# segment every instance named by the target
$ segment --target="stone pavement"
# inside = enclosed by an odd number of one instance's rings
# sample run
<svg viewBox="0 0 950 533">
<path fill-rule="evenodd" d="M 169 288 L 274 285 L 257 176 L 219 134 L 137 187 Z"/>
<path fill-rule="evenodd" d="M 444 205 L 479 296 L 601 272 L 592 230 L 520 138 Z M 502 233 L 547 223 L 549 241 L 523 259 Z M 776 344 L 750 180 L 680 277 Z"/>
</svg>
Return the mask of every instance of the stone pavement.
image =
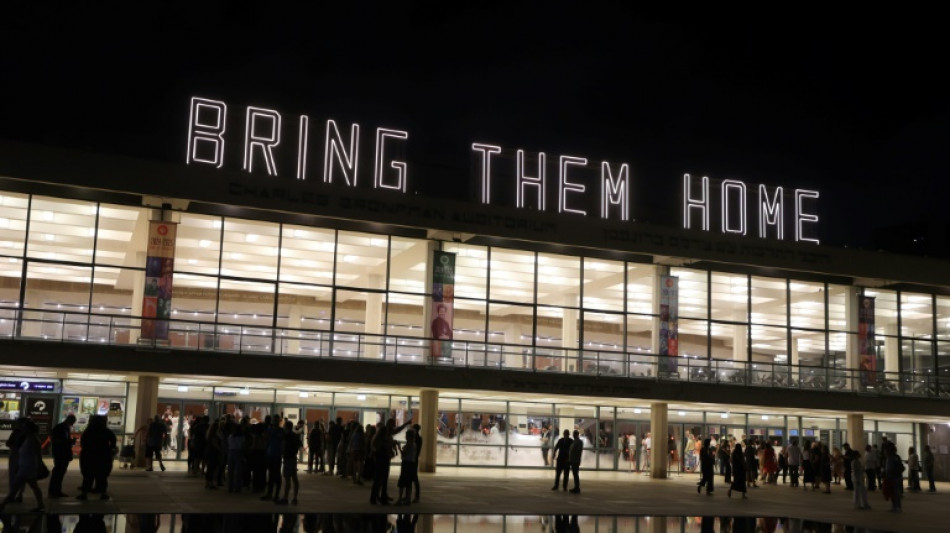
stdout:
<svg viewBox="0 0 950 533">
<path fill-rule="evenodd" d="M 696 494 L 696 474 L 673 474 L 669 480 L 652 480 L 645 474 L 625 472 L 581 472 L 582 494 L 551 490 L 554 470 L 439 467 L 437 474 L 421 474 L 422 502 L 408 507 L 391 505 L 383 506 L 369 504 L 369 485 L 359 486 L 336 477 L 300 472 L 299 505 L 286 507 L 259 500 L 259 494 L 246 493 L 230 494 L 225 490 L 204 490 L 203 478 L 188 476 L 182 462 L 168 462 L 167 472 L 116 469 L 110 479 L 111 501 L 100 501 L 96 494 L 86 502 L 70 498 L 47 500 L 47 513 L 60 514 L 97 513 L 111 514 L 156 513 L 402 513 L 480 515 L 559 515 L 721 516 L 788 517 L 861 526 L 895 532 L 945 533 L 949 529 L 945 512 L 950 506 L 950 483 L 938 483 L 937 493 L 905 494 L 903 514 L 888 513 L 889 505 L 879 492 L 869 494 L 873 510 L 853 510 L 850 493 L 835 485 L 831 495 L 781 485 L 750 488 L 747 501 L 736 495 L 729 499 L 719 476 L 714 496 Z M 80 481 L 77 461 L 72 462 L 63 487 L 73 496 Z M 21 513 L 35 506 L 31 492 L 26 491 L 24 504 L 8 504 L 5 513 Z M 390 495 L 395 497 L 398 466 L 394 467 L 389 485 Z M 5 460 L 0 475 L 6 479 Z"/>
</svg>

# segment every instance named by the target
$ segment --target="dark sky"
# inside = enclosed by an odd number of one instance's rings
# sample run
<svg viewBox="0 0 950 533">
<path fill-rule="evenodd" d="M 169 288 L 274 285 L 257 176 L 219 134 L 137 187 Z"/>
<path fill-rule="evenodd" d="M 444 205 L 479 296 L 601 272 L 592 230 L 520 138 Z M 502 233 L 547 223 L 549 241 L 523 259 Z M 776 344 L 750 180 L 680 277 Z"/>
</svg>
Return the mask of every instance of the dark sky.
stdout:
<svg viewBox="0 0 950 533">
<path fill-rule="evenodd" d="M 348 10 L 283 8 L 281 3 L 231 3 L 230 8 L 152 5 L 149 11 L 124 5 L 45 8 L 4 4 L 0 9 L 0 137 L 171 161 L 183 160 L 188 100 L 193 94 L 225 100 L 237 111 L 247 105 L 272 107 L 291 117 L 305 113 L 315 120 L 358 121 L 367 127 L 394 126 L 410 130 L 412 190 L 419 194 L 474 199 L 472 141 L 494 142 L 505 147 L 630 163 L 639 220 L 667 223 L 678 221 L 682 173 L 820 190 L 821 237 L 824 243 L 869 247 L 871 228 L 933 216 L 945 221 L 950 114 L 944 81 L 948 46 L 936 12 L 865 13 L 787 6 L 795 14 L 756 7 L 731 11 L 685 9 L 675 13 L 631 9 L 622 3 L 486 2 L 464 9 L 433 3 L 397 2 L 384 8 L 365 2 Z"/>
</svg>

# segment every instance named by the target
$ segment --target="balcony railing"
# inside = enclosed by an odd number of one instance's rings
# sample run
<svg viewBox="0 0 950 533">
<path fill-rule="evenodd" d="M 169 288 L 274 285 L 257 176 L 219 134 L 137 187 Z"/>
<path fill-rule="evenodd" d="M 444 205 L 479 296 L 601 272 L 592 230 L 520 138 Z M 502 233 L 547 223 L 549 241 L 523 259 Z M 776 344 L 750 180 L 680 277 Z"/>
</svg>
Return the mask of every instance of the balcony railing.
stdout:
<svg viewBox="0 0 950 533">
<path fill-rule="evenodd" d="M 541 347 L 457 340 L 445 344 L 439 357 L 430 357 L 430 342 L 427 338 L 293 328 L 278 328 L 181 320 L 162 321 L 124 316 L 35 310 L 0 309 L 0 338 L 137 347 L 164 350 L 186 350 L 297 357 L 322 357 L 401 365 L 439 365 L 521 372 L 590 375 L 618 379 L 711 383 L 733 386 L 810 390 L 857 394 L 903 396 L 950 399 L 950 375 L 936 375 L 932 372 L 895 372 L 772 363 L 662 356 L 648 353 Z M 168 331 L 167 339 L 157 340 L 143 337 L 142 323 L 152 320 Z"/>
</svg>

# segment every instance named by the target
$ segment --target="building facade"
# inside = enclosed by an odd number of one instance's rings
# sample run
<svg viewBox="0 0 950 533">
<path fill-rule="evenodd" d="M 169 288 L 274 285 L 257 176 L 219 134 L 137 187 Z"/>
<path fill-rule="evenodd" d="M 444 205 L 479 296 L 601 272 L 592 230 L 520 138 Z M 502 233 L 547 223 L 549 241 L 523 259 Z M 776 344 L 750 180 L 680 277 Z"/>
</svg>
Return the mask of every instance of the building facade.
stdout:
<svg viewBox="0 0 950 533">
<path fill-rule="evenodd" d="M 541 433 L 545 427 L 580 430 L 589 449 L 584 467 L 603 469 L 648 469 L 655 475 L 696 468 L 695 443 L 706 436 L 767 439 L 778 447 L 792 438 L 821 440 L 834 446 L 893 439 L 902 451 L 931 442 L 945 477 L 950 456 L 936 441 L 950 422 L 950 282 L 944 261 L 823 246 L 805 237 L 810 216 L 802 210 L 789 220 L 797 239 L 784 239 L 774 216 L 764 239 L 746 228 L 746 214 L 723 216 L 719 230 L 708 219 L 728 202 L 702 204 L 703 195 L 718 190 L 755 206 L 744 187 L 684 180 L 684 228 L 653 226 L 618 217 L 581 216 L 567 208 L 572 182 L 562 178 L 557 210 L 545 209 L 543 186 L 536 207 L 491 205 L 490 196 L 471 203 L 404 194 L 406 170 L 379 174 L 371 187 L 272 176 L 266 162 L 231 170 L 189 133 L 189 156 L 176 164 L 7 142 L 0 143 L 0 355 L 6 415 L 58 419 L 68 411 L 107 414 L 115 427 L 129 434 L 153 413 L 173 419 L 172 453 L 183 454 L 188 416 L 229 412 L 261 419 L 268 413 L 309 420 L 421 420 L 427 437 L 423 465 L 542 467 Z M 326 140 L 328 162 L 346 177 L 346 143 Z M 167 254 L 157 252 L 155 227 L 174 228 Z M 451 257 L 451 279 L 439 279 L 437 257 Z"/>
</svg>

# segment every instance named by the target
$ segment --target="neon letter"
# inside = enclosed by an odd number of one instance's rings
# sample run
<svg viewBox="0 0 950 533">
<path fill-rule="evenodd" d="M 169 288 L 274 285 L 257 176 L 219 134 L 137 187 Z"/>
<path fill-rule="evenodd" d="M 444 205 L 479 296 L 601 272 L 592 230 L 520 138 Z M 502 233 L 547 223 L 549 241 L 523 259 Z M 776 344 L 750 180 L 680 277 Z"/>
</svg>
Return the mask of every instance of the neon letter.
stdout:
<svg viewBox="0 0 950 533">
<path fill-rule="evenodd" d="M 546 189 L 545 182 L 545 155 L 543 151 L 538 153 L 538 176 L 526 176 L 524 173 L 524 151 L 519 149 L 516 154 L 516 206 L 520 208 L 525 207 L 524 189 L 527 187 L 535 187 L 538 191 L 538 210 L 545 211 L 545 195 Z"/>
<path fill-rule="evenodd" d="M 376 139 L 375 165 L 374 176 L 374 187 L 399 190 L 405 193 L 407 186 L 407 166 L 405 162 L 394 160 L 390 163 L 390 167 L 396 170 L 397 179 L 395 184 L 389 185 L 383 182 L 384 143 L 386 138 L 408 139 L 408 132 L 397 130 L 382 128 L 377 128 Z"/>
<path fill-rule="evenodd" d="M 559 159 L 559 176 L 558 199 L 558 213 L 567 212 L 586 215 L 586 210 L 567 208 L 567 196 L 569 192 L 584 193 L 586 189 L 585 185 L 568 181 L 567 173 L 569 166 L 586 166 L 588 161 L 586 158 L 562 155 Z"/>
<path fill-rule="evenodd" d="M 306 176 L 308 152 L 309 128 L 309 117 L 301 114 L 299 124 L 298 150 L 297 173 L 296 179 L 301 180 L 305 180 Z"/>
<path fill-rule="evenodd" d="M 491 172 L 491 154 L 501 154 L 501 147 L 499 146 L 477 143 L 472 143 L 472 150 L 482 152 L 482 167 L 480 180 L 481 184 L 481 200 L 483 204 L 491 204 L 490 192 Z"/>
<path fill-rule="evenodd" d="M 614 205 L 620 205 L 620 217 L 622 221 L 627 221 L 629 217 L 628 199 L 629 193 L 629 169 L 627 164 L 621 164 L 619 172 L 615 179 L 613 175 L 608 162 L 604 161 L 601 167 L 602 196 L 601 201 L 601 219 L 608 219 L 609 206 Z"/>
<path fill-rule="evenodd" d="M 759 237 L 763 238 L 767 238 L 767 226 L 776 226 L 777 237 L 780 241 L 784 239 L 784 202 L 783 187 L 776 187 L 775 192 L 770 200 L 765 184 L 759 184 Z"/>
<path fill-rule="evenodd" d="M 690 215 L 692 209 L 699 209 L 702 214 L 702 219 L 703 223 L 702 228 L 705 232 L 709 230 L 710 220 L 709 195 L 709 178 L 705 176 L 701 178 L 702 188 L 702 196 L 697 199 L 692 198 L 691 191 L 691 179 L 689 174 L 684 174 L 684 229 L 690 229 L 691 225 L 691 220 Z"/>
<path fill-rule="evenodd" d="M 186 155 L 186 165 L 195 162 L 215 165 L 218 169 L 223 166 L 224 147 L 224 137 L 226 122 L 227 105 L 222 101 L 213 100 L 197 97 L 192 97 L 190 105 L 188 144 Z M 212 156 L 208 157 L 199 153 L 199 145 L 209 146 Z"/>
<path fill-rule="evenodd" d="M 805 241 L 819 244 L 819 239 L 816 238 L 804 237 L 803 223 L 817 223 L 819 219 L 817 215 L 803 212 L 803 199 L 808 198 L 815 199 L 819 199 L 819 192 L 809 190 L 795 189 L 795 200 L 796 236 L 796 241 Z"/>
<path fill-rule="evenodd" d="M 248 106 L 246 118 L 246 128 L 244 158 L 244 171 L 253 172 L 253 165 L 255 148 L 259 148 L 264 158 L 268 175 L 275 176 L 277 172 L 272 149 L 280 143 L 280 135 L 281 115 L 276 111 L 267 109 Z M 269 132 L 263 135 L 259 133 L 259 124 L 263 124 L 266 132 L 269 128 Z"/>
<path fill-rule="evenodd" d="M 333 178 L 334 161 L 337 161 L 347 185 L 355 186 L 356 182 L 358 166 L 359 132 L 359 125 L 355 123 L 351 126 L 350 148 L 348 152 L 345 148 L 335 122 L 331 119 L 327 121 L 323 174 L 323 182 L 332 184 Z"/>
<path fill-rule="evenodd" d="M 722 209 L 722 232 L 742 235 L 746 235 L 746 229 L 747 189 L 744 182 L 736 180 L 724 180 L 721 185 Z M 731 189 L 737 191 L 739 195 L 739 227 L 734 229 L 730 225 L 730 200 L 729 195 Z"/>
</svg>

